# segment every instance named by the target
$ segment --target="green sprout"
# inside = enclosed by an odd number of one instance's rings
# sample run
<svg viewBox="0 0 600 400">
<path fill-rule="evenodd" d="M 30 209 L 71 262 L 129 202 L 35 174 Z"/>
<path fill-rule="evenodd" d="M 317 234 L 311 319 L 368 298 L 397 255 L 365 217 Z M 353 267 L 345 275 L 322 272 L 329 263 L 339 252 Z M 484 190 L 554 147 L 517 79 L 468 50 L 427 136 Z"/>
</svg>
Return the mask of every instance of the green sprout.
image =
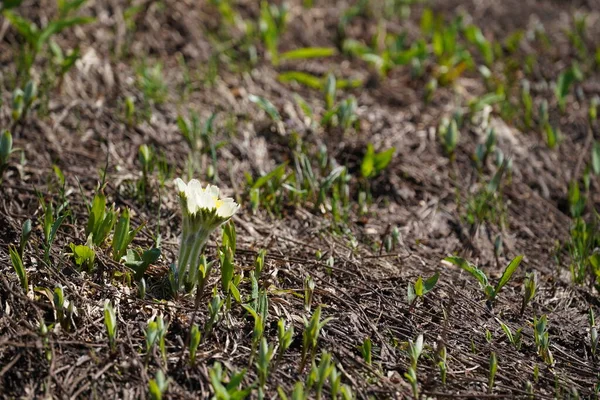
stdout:
<svg viewBox="0 0 600 400">
<path fill-rule="evenodd" d="M 372 363 L 372 344 L 371 339 L 367 337 L 363 341 L 362 345 L 359 347 L 362 355 L 363 359 L 367 365 L 371 365 Z"/>
<path fill-rule="evenodd" d="M 321 330 L 327 323 L 333 319 L 331 316 L 321 321 L 321 306 L 318 306 L 309 321 L 303 316 L 305 328 L 303 334 L 303 343 L 301 355 L 301 360 L 299 368 L 299 372 L 303 370 L 309 357 L 311 362 L 314 360 L 316 354 L 318 338 Z"/>
<path fill-rule="evenodd" d="M 417 368 L 418 360 L 422 352 L 423 348 L 423 336 L 424 335 L 420 334 L 415 342 L 409 339 L 409 350 L 408 352 L 410 363 L 408 370 L 404 375 L 412 387 L 413 395 L 415 399 L 419 398 L 418 382 L 417 375 Z"/>
<path fill-rule="evenodd" d="M 237 373 L 235 373 L 230 376 L 224 371 L 221 363 L 217 362 L 209 370 L 210 383 L 214 393 L 214 400 L 225 400 L 244 399 L 251 393 L 252 388 L 239 389 L 239 388 L 246 373 L 245 369 Z"/>
<path fill-rule="evenodd" d="M 552 354 L 549 348 L 550 343 L 548 330 L 547 325 L 547 317 L 548 316 L 544 315 L 538 319 L 534 317 L 533 323 L 534 327 L 534 337 L 535 341 L 538 351 L 538 353 L 542 358 L 545 363 L 549 365 L 554 365 L 554 360 Z"/>
<path fill-rule="evenodd" d="M 197 353 L 198 347 L 201 341 L 201 332 L 198 326 L 195 324 L 191 327 L 190 332 L 189 355 L 190 361 L 190 365 L 194 366 L 196 362 Z"/>
<path fill-rule="evenodd" d="M 493 305 L 500 291 L 508 282 L 520 264 L 524 256 L 521 255 L 514 258 L 506 267 L 500 279 L 495 287 L 490 285 L 486 274 L 474 265 L 459 257 L 455 256 L 451 256 L 444 259 L 444 261 L 448 262 L 461 268 L 473 276 L 479 283 L 487 298 L 489 306 Z"/>
<path fill-rule="evenodd" d="M 25 293 L 27 293 L 29 289 L 27 272 L 23 264 L 22 258 L 17 248 L 11 245 L 9 247 L 10 259 L 13 267 L 19 279 L 21 286 Z"/>
<path fill-rule="evenodd" d="M 258 351 L 258 355 L 256 363 L 257 373 L 258 374 L 259 386 L 258 390 L 259 392 L 258 397 L 261 399 L 265 397 L 264 392 L 267 381 L 269 374 L 269 366 L 273 357 L 275 348 L 271 345 L 269 345 L 266 338 L 262 337 Z"/>
<path fill-rule="evenodd" d="M 166 377 L 161 369 L 158 369 L 156 373 L 155 378 L 149 381 L 149 392 L 151 400 L 162 400 L 163 396 L 167 391 L 170 379 Z"/>
<path fill-rule="evenodd" d="M 437 272 L 432 276 L 424 281 L 422 277 L 419 277 L 414 284 L 408 283 L 407 293 L 407 297 L 408 305 L 412 307 L 416 304 L 417 299 L 421 298 L 432 290 L 435 286 L 438 281 L 439 276 L 439 272 Z"/>
<path fill-rule="evenodd" d="M 491 394 L 493 390 L 494 383 L 498 365 L 496 353 L 491 351 L 489 363 L 488 384 L 488 394 Z"/>
<path fill-rule="evenodd" d="M 13 142 L 11 133 L 7 130 L 5 130 L 0 137 L 0 183 L 1 183 L 4 172 L 8 166 L 8 163 L 10 156 L 14 150 L 12 146 Z"/>
<path fill-rule="evenodd" d="M 508 340 L 515 348 L 516 350 L 520 350 L 522 343 L 522 328 L 517 329 L 517 331 L 513 333 L 513 332 L 510 327 L 502 322 L 503 321 L 498 320 L 498 321 Z"/>
<path fill-rule="evenodd" d="M 286 350 L 291 346 L 293 340 L 294 332 L 294 328 L 292 324 L 286 329 L 285 325 L 285 321 L 283 319 L 279 319 L 278 324 L 278 342 L 279 344 L 278 349 L 278 353 L 276 363 L 276 367 L 280 363 Z"/>
<path fill-rule="evenodd" d="M 104 305 L 104 322 L 106 329 L 109 341 L 110 349 L 113 354 L 116 351 L 117 327 L 117 321 L 115 311 L 109 300 L 107 299 Z"/>
<path fill-rule="evenodd" d="M 117 214 L 113 204 L 110 209 L 106 208 L 107 203 L 106 196 L 98 190 L 92 201 L 88 222 L 85 233 L 88 238 L 91 234 L 93 244 L 96 246 L 101 246 L 109 235 L 115 223 Z"/>
<path fill-rule="evenodd" d="M 313 360 L 311 370 L 308 377 L 308 381 L 307 386 L 310 388 L 315 386 L 316 398 L 318 400 L 322 398 L 323 393 L 323 389 L 325 385 L 331 374 L 335 368 L 335 366 L 332 362 L 331 358 L 331 354 L 327 352 L 323 352 L 319 361 L 318 366 Z"/>
<path fill-rule="evenodd" d="M 533 272 L 527 273 L 523 284 L 524 290 L 523 299 L 520 313 L 522 316 L 524 312 L 527 305 L 532 301 L 535 296 L 537 289 L 537 274 L 534 270 Z"/>
</svg>

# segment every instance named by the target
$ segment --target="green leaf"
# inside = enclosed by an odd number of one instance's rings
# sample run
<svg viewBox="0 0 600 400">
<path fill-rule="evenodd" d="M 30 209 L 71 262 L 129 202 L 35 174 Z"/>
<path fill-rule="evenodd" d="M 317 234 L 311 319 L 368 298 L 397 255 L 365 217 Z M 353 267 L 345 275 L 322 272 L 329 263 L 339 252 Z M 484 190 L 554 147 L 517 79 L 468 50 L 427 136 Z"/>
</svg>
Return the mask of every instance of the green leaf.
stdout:
<svg viewBox="0 0 600 400">
<path fill-rule="evenodd" d="M 454 256 L 450 256 L 443 259 L 446 261 L 461 268 L 469 273 L 478 280 L 482 287 L 485 288 L 489 286 L 488 278 L 485 273 L 472 264 L 460 257 Z"/>
<path fill-rule="evenodd" d="M 412 283 L 409 282 L 408 284 L 407 291 L 407 300 L 409 305 L 412 305 L 416 299 L 417 297 L 417 293 L 416 295 L 415 289 Z"/>
<path fill-rule="evenodd" d="M 332 47 L 308 47 L 306 48 L 301 48 L 282 53 L 280 56 L 280 60 L 291 60 L 304 59 L 317 58 L 328 57 L 332 56 L 336 54 L 336 49 Z"/>
<path fill-rule="evenodd" d="M 512 260 L 505 269 L 494 291 L 496 296 L 502 288 L 510 279 L 520 264 L 524 256 L 523 255 L 519 255 Z"/>
<path fill-rule="evenodd" d="M 414 291 L 416 295 L 416 296 L 420 297 L 423 296 L 424 292 L 423 283 L 422 277 L 418 277 L 414 285 Z"/>
<path fill-rule="evenodd" d="M 28 280 L 27 273 L 25 269 L 23 264 L 22 259 L 17 249 L 13 246 L 9 246 L 10 257 L 12 265 L 18 277 L 22 287 L 25 292 L 29 291 L 28 290 Z"/>
<path fill-rule="evenodd" d="M 309 87 L 313 89 L 322 90 L 324 86 L 322 78 L 316 76 L 311 74 L 299 71 L 286 71 L 288 72 L 283 72 L 278 75 L 278 80 L 283 83 L 288 83 L 294 81 L 305 86 Z"/>
<path fill-rule="evenodd" d="M 373 146 L 370 142 L 367 146 L 367 150 L 361 164 L 361 175 L 365 178 L 369 178 L 373 176 L 375 172 L 375 154 Z"/>
<path fill-rule="evenodd" d="M 391 147 L 390 149 L 386 150 L 375 155 L 374 162 L 375 172 L 378 173 L 385 169 L 389 164 L 393 158 L 395 150 L 395 147 Z"/>
<path fill-rule="evenodd" d="M 424 285 L 424 289 L 423 294 L 426 294 L 432 290 L 437 283 L 439 278 L 439 272 L 436 272 L 435 274 L 426 280 L 425 279 Z"/>
<path fill-rule="evenodd" d="M 11 133 L 7 130 L 5 130 L 0 138 L 0 168 L 5 164 L 6 164 L 12 152 L 12 137 Z"/>
<path fill-rule="evenodd" d="M 275 106 L 268 100 L 263 97 L 251 94 L 248 97 L 249 100 L 254 103 L 267 113 L 273 121 L 280 121 L 281 119 L 280 115 L 277 110 Z"/>
<path fill-rule="evenodd" d="M 326 110 L 330 110 L 334 107 L 336 96 L 336 90 L 337 86 L 336 82 L 336 78 L 334 74 L 330 73 L 327 77 L 325 88 L 325 96 Z"/>
<path fill-rule="evenodd" d="M 30 45 L 34 46 L 38 40 L 39 34 L 37 26 L 31 22 L 9 11 L 5 11 L 3 14 L 4 16 L 11 24 L 27 41 Z"/>
<path fill-rule="evenodd" d="M 41 33 L 37 38 L 34 45 L 39 52 L 42 47 L 51 36 L 58 33 L 67 28 L 73 26 L 87 24 L 96 20 L 92 17 L 72 17 L 74 18 L 60 20 L 51 22 Z"/>
<path fill-rule="evenodd" d="M 270 181 L 275 178 L 279 180 L 282 178 L 285 173 L 285 169 L 287 165 L 287 162 L 285 162 L 276 167 L 276 168 L 267 174 L 257 179 L 252 185 L 252 189 L 257 189 L 263 186 Z"/>
</svg>

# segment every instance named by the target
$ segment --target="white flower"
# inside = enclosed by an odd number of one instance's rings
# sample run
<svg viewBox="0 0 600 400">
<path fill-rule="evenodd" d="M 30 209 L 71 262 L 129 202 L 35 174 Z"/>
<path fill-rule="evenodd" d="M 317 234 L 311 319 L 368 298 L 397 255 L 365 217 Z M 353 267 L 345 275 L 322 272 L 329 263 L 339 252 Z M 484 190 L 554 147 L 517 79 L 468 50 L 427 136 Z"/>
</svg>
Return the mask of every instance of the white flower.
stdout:
<svg viewBox="0 0 600 400">
<path fill-rule="evenodd" d="M 237 212 L 239 206 L 231 197 L 221 199 L 219 196 L 220 191 L 218 187 L 210 184 L 203 188 L 201 184 L 198 180 L 192 179 L 187 185 L 182 179 L 178 178 L 174 181 L 178 189 L 180 197 L 187 207 L 187 212 L 191 215 L 195 215 L 201 211 L 211 213 L 213 210 L 220 219 L 229 219 Z"/>
<path fill-rule="evenodd" d="M 182 208 L 183 225 L 178 260 L 174 278 L 174 291 L 180 290 L 185 278 L 190 279 L 194 276 L 202 250 L 211 233 L 221 225 L 227 221 L 237 212 L 240 207 L 232 198 L 219 198 L 220 191 L 218 187 L 210 184 L 203 188 L 200 182 L 195 179 L 190 180 L 187 184 L 178 177 L 174 182 L 177 188 Z"/>
</svg>

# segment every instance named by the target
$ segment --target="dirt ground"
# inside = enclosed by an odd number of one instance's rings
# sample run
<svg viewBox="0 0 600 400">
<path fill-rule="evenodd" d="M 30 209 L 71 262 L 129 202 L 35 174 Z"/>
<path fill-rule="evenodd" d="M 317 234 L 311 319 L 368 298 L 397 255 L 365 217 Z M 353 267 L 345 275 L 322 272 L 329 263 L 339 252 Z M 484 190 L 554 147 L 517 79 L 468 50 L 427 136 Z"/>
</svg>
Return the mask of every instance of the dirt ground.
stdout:
<svg viewBox="0 0 600 400">
<path fill-rule="evenodd" d="M 559 113 L 550 83 L 577 57 L 565 34 L 576 13 L 587 13 L 588 36 L 592 45 L 600 45 L 600 1 L 433 1 L 407 5 L 409 16 L 378 16 L 384 2 L 373 1 L 373 14 L 355 17 L 346 28 L 346 36 L 368 43 L 381 26 L 393 33 L 405 32 L 408 41 L 419 38 L 421 14 L 426 7 L 450 20 L 463 13 L 491 40 L 503 41 L 510 33 L 541 24 L 550 40 L 548 48 L 524 40 L 518 50 L 519 78 L 527 55 L 538 61 L 529 78 L 536 111 L 543 98 L 550 103 L 550 121 L 561 129 L 560 144 L 550 150 L 539 130 L 523 128 L 518 116 L 505 121 L 494 108 L 488 121 L 497 134 L 497 148 L 512 159 L 512 171 L 503 188 L 504 223 L 483 223 L 474 230 L 464 218 L 468 198 L 495 174 L 491 158 L 480 175 L 472 158 L 478 144 L 485 140 L 485 129 L 470 120 L 462 127 L 454 164 L 448 159 L 436 132 L 441 121 L 488 91 L 476 70 L 464 72 L 452 85 L 439 86 L 429 102 L 424 101 L 428 78 L 412 76 L 409 66 L 396 66 L 383 78 L 366 61 L 340 54 L 323 59 L 283 61 L 275 67 L 260 44 L 256 64 L 248 68 L 232 59 L 244 33 L 233 28 L 224 42 L 222 17 L 212 1 L 88 0 L 77 13 L 95 17 L 95 22 L 68 29 L 54 38 L 62 48 L 80 47 L 80 60 L 17 125 L 10 119 L 17 51 L 24 43 L 6 19 L 0 17 L 0 129 L 11 129 L 16 149 L 0 187 L 0 391 L 2 398 L 148 398 L 148 383 L 160 368 L 170 380 L 165 398 L 209 398 L 214 393 L 208 370 L 219 360 L 230 372 L 248 368 L 242 386 L 251 387 L 258 375 L 250 361 L 253 321 L 239 304 L 234 304 L 200 345 L 196 366 L 188 365 L 185 345 L 191 320 L 206 321 L 209 292 L 195 315 L 193 297 L 171 297 L 165 288 L 168 266 L 176 260 L 182 215 L 171 179 L 186 175 L 189 148 L 177 124 L 177 116 L 197 112 L 203 122 L 215 111 L 215 141 L 225 143 L 217 149 L 216 184 L 243 204 L 234 220 L 237 230 L 236 268 L 248 277 L 260 248 L 268 250 L 260 284 L 268 293 L 269 311 L 264 337 L 277 342 L 277 321 L 282 317 L 296 328 L 293 343 L 267 381 L 267 398 L 277 398 L 277 387 L 290 394 L 296 381 L 305 381 L 309 368 L 298 371 L 304 325 L 304 279 L 309 275 L 316 282 L 312 311 L 321 303 L 324 317 L 333 317 L 320 332 L 319 352 L 328 351 L 357 398 L 413 398 L 411 387 L 404 377 L 410 364 L 406 343 L 422 333 L 425 345 L 418 365 L 419 391 L 424 398 L 528 398 L 527 381 L 539 398 L 597 398 L 600 365 L 590 349 L 589 308 L 600 316 L 600 300 L 597 287 L 573 284 L 569 273 L 570 255 L 566 248 L 572 223 L 568 200 L 569 181 L 580 177 L 589 161 L 593 140 L 600 139 L 599 123 L 588 124 L 588 99 L 600 94 L 598 67 L 577 84 L 567 99 L 567 112 Z M 315 163 L 319 147 L 326 147 L 329 157 L 358 178 L 368 142 L 378 150 L 396 148 L 390 166 L 369 182 L 372 200 L 365 215 L 358 210 L 360 180 L 350 179 L 351 215 L 341 230 L 328 209 L 285 201 L 281 213 L 250 209 L 245 173 L 259 177 L 287 160 L 293 166 L 295 134 L 301 138 Z M 81 273 L 69 255 L 69 243 L 84 244 L 89 202 L 107 165 L 105 195 L 118 207 L 130 207 L 134 226 L 145 224 L 132 245 L 148 249 L 160 231 L 162 257 L 151 267 L 146 298 L 138 298 L 134 284 L 126 282 L 127 267 L 112 260 L 108 248 L 97 249 L 95 270 Z M 318 116 L 326 112 L 322 91 L 278 80 L 278 73 L 295 70 L 363 81 L 359 87 L 338 90 L 338 100 L 353 95 L 357 102 L 358 126 L 346 131 L 308 125 L 293 96 L 299 93 Z M 302 47 L 339 47 L 338 20 L 354 2 L 316 0 L 311 8 L 302 8 L 302 1 L 289 1 L 288 25 L 279 42 L 280 52 Z M 496 283 L 508 262 L 521 253 L 525 259 L 491 309 L 473 277 L 442 259 L 454 253 L 479 266 Z M 64 220 L 50 252 L 50 264 L 43 262 L 43 212 L 37 196 L 58 202 L 60 189 L 52 165 L 63 170 L 71 215 Z M 162 66 L 166 99 L 148 105 L 149 118 L 138 117 L 132 125 L 124 119 L 124 100 L 130 95 L 141 113 L 146 100 L 137 80 L 142 63 Z M 170 175 L 163 187 L 156 171 L 149 178 L 151 190 L 146 202 L 132 195 L 142 174 L 137 150 L 141 144 L 151 145 L 168 163 Z M 39 321 L 56 322 L 51 292 L 60 283 L 77 311 L 71 332 L 54 325 L 46 337 L 39 334 Z M 32 289 L 25 295 L 10 263 L 8 245 L 18 244 L 24 220 L 33 220 L 33 234 L 23 257 Z M 157 351 L 147 358 L 144 331 L 148 320 L 160 312 L 169 323 L 164 360 Z M 547 314 L 554 365 L 544 364 L 534 340 L 533 318 Z M 16 11 L 43 26 L 57 13 L 54 1 L 25 1 Z M 407 306 L 407 284 L 437 271 L 441 274 L 435 288 L 412 307 Z M 117 311 L 118 339 L 116 352 L 110 352 L 103 317 L 104 299 L 110 299 Z M 532 303 L 520 314 L 524 277 L 530 271 L 537 271 L 539 289 Z M 261 13 L 259 1 L 230 1 L 241 18 L 256 21 Z M 282 116 L 277 124 L 247 97 L 252 93 L 270 100 Z M 586 216 L 599 208 L 600 179 L 592 174 Z M 517 350 L 508 342 L 498 320 L 515 330 L 523 327 L 523 345 Z M 442 384 L 437 363 L 439 346 L 447 348 L 448 382 Z M 490 352 L 497 354 L 498 367 L 493 392 L 488 389 Z M 398 244 L 389 252 L 381 246 L 394 226 L 401 232 Z M 359 351 L 365 337 L 373 341 L 373 361 L 369 365 Z M 31 71 L 40 83 L 47 59 L 42 55 Z M 216 233 L 205 250 L 208 259 L 218 259 Z M 242 279 L 239 290 L 247 296 L 252 291 L 249 279 Z M 140 7 L 132 18 L 123 17 L 133 4 Z M 495 238 L 502 237 L 502 250 L 495 252 Z M 219 283 L 214 273 L 209 284 Z"/>
</svg>

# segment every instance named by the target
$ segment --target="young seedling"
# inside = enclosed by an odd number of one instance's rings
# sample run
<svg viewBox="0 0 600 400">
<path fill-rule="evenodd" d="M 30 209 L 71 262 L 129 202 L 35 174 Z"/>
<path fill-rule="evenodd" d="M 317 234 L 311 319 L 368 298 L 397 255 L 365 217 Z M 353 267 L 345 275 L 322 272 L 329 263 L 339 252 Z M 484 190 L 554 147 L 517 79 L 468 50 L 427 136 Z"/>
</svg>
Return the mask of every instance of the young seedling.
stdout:
<svg viewBox="0 0 600 400">
<path fill-rule="evenodd" d="M 9 244 L 9 250 L 11 262 L 14 269 L 19 279 L 22 289 L 26 294 L 29 290 L 28 283 L 28 279 L 27 272 L 23 264 L 22 258 L 17 249 L 13 246 Z"/>
<path fill-rule="evenodd" d="M 514 333 L 513 333 L 509 326 L 505 324 L 501 321 L 497 319 L 509 342 L 514 346 L 516 350 L 520 350 L 522 343 L 522 328 L 516 329 L 518 330 Z"/>
<path fill-rule="evenodd" d="M 452 118 L 451 120 L 443 120 L 438 129 L 438 134 L 442 143 L 443 148 L 451 163 L 453 163 L 455 159 L 455 153 L 458 143 L 460 139 L 460 133 L 456 119 Z"/>
<path fill-rule="evenodd" d="M 327 323 L 333 319 L 331 316 L 321 321 L 321 306 L 318 306 L 309 321 L 303 316 L 305 328 L 303 334 L 303 343 L 301 355 L 301 360 L 299 368 L 300 373 L 304 368 L 309 357 L 311 362 L 314 360 L 316 354 L 318 338 L 321 330 Z"/>
<path fill-rule="evenodd" d="M 310 312 L 312 304 L 312 300 L 315 287 L 315 283 L 311 276 L 307 276 L 304 281 L 304 307 L 306 312 Z"/>
<path fill-rule="evenodd" d="M 363 341 L 362 346 L 361 344 L 360 349 L 363 359 L 367 365 L 371 365 L 372 363 L 372 344 L 371 339 L 367 337 Z"/>
<path fill-rule="evenodd" d="M 489 363 L 488 387 L 488 394 L 491 394 L 493 390 L 494 383 L 498 365 L 497 361 L 497 357 L 495 352 L 491 352 Z"/>
<path fill-rule="evenodd" d="M 259 384 L 258 393 L 258 398 L 261 399 L 265 398 L 265 393 L 264 393 L 269 374 L 269 366 L 273 357 L 274 351 L 275 350 L 273 346 L 269 345 L 266 338 L 262 337 L 258 351 L 258 355 L 256 365 Z"/>
<path fill-rule="evenodd" d="M 417 368 L 418 360 L 422 352 L 423 348 L 423 336 L 424 335 L 420 334 L 415 342 L 409 339 L 409 352 L 408 352 L 410 363 L 408 370 L 404 375 L 405 377 L 411 385 L 413 393 L 414 398 L 417 399 L 419 398 L 419 392 L 417 374 Z"/>
<path fill-rule="evenodd" d="M 196 362 L 196 359 L 198 347 L 201 341 L 201 332 L 198 326 L 195 324 L 191 327 L 190 332 L 189 355 L 190 361 L 190 365 L 194 366 Z"/>
<path fill-rule="evenodd" d="M 241 389 L 239 388 L 246 373 L 245 369 L 237 373 L 235 373 L 230 376 L 224 371 L 221 363 L 217 362 L 209 370 L 210 383 L 213 391 L 215 400 L 223 400 L 244 399 L 251 393 L 252 387 Z"/>
<path fill-rule="evenodd" d="M 0 137 L 0 182 L 1 184 L 4 172 L 8 166 L 8 163 L 10 156 L 14 150 L 12 146 L 13 142 L 11 133 L 7 130 L 5 130 Z"/>
<path fill-rule="evenodd" d="M 440 371 L 440 377 L 443 385 L 446 385 L 447 369 L 447 351 L 446 346 L 442 344 L 438 352 L 439 361 L 438 362 L 438 367 Z"/>
<path fill-rule="evenodd" d="M 73 257 L 77 266 L 89 272 L 90 272 L 94 269 L 94 265 L 96 253 L 93 246 L 92 241 L 92 236 L 89 236 L 88 239 L 84 245 L 76 245 L 71 242 L 70 247 L 72 252 L 71 254 Z"/>
<path fill-rule="evenodd" d="M 98 246 L 102 245 L 110 233 L 115 223 L 117 214 L 113 204 L 110 209 L 105 208 L 107 204 L 106 196 L 100 191 L 98 191 L 93 199 L 91 208 L 89 210 L 90 213 L 85 233 L 88 238 L 91 234 L 93 245 Z"/>
<path fill-rule="evenodd" d="M 166 377 L 161 369 L 158 369 L 156 373 L 155 378 L 149 381 L 149 393 L 151 400 L 162 400 L 163 396 L 167 391 L 170 379 Z"/>
<path fill-rule="evenodd" d="M 491 307 L 495 301 L 500 291 L 508 282 L 520 264 L 524 256 L 523 255 L 519 255 L 510 262 L 505 269 L 499 281 L 495 287 L 490 285 L 487 277 L 485 273 L 474 265 L 459 257 L 455 256 L 451 256 L 444 259 L 444 261 L 448 262 L 461 268 L 473 276 L 479 283 L 487 298 L 488 306 Z"/>
<path fill-rule="evenodd" d="M 311 370 L 308 377 L 308 381 L 307 385 L 309 389 L 310 388 L 315 387 L 316 399 L 319 400 L 322 398 L 324 385 L 330 377 L 331 374 L 335 366 L 332 362 L 331 358 L 331 354 L 327 352 L 323 352 L 320 360 L 318 366 L 313 360 Z"/>
<path fill-rule="evenodd" d="M 535 296 L 537 289 L 537 274 L 534 270 L 532 273 L 527 273 L 523 284 L 524 290 L 523 299 L 520 314 L 523 315 L 526 307 L 531 301 Z"/>
<path fill-rule="evenodd" d="M 214 326 L 217 322 L 219 318 L 219 313 L 221 309 L 224 302 L 220 297 L 218 293 L 214 287 L 213 292 L 213 296 L 208 306 L 209 316 L 205 325 L 204 330 L 203 339 L 208 338 Z"/>
<path fill-rule="evenodd" d="M 22 228 L 22 232 L 18 249 L 18 253 L 22 260 L 24 253 L 25 249 L 27 242 L 28 242 L 32 232 L 32 227 L 31 220 L 27 219 L 24 223 Z"/>
<path fill-rule="evenodd" d="M 60 324 L 63 329 L 68 332 L 72 330 L 75 326 L 74 321 L 74 317 L 77 313 L 73 302 L 65 299 L 64 292 L 62 285 L 58 285 L 55 289 L 53 293 L 53 304 L 55 311 L 55 317 L 56 321 Z"/>
<path fill-rule="evenodd" d="M 554 360 L 552 354 L 549 348 L 550 343 L 548 330 L 547 325 L 547 317 L 548 316 L 544 315 L 538 319 L 534 317 L 533 326 L 534 324 L 534 337 L 537 348 L 539 354 L 542 358 L 545 363 L 549 365 L 554 365 Z"/>
<path fill-rule="evenodd" d="M 51 202 L 46 203 L 42 196 L 39 200 L 44 214 L 42 222 L 43 222 L 43 228 L 44 240 L 43 244 L 44 252 L 44 259 L 47 264 L 51 263 L 50 262 L 50 251 L 58 230 L 62 223 L 65 217 L 64 213 L 55 219 L 53 206 Z"/>
<path fill-rule="evenodd" d="M 287 329 L 285 327 L 285 322 L 283 319 L 279 319 L 278 324 L 278 344 L 279 342 L 277 359 L 275 364 L 275 368 L 277 367 L 282 359 L 285 352 L 290 346 L 292 344 L 294 333 L 294 328 L 291 323 Z"/>
<path fill-rule="evenodd" d="M 366 179 L 370 179 L 376 176 L 384 170 L 391 162 L 393 158 L 395 152 L 395 148 L 393 147 L 381 152 L 375 153 L 373 145 L 369 143 L 364 157 L 361 164 L 361 173 L 362 177 Z"/>
<path fill-rule="evenodd" d="M 142 253 L 138 250 L 128 249 L 125 258 L 124 263 L 126 267 L 131 268 L 134 272 L 134 279 L 139 282 L 143 280 L 145 272 L 150 265 L 154 263 L 160 258 L 161 254 L 161 250 L 158 248 L 153 248 L 146 250 Z"/>
<path fill-rule="evenodd" d="M 417 299 L 421 298 L 432 290 L 435 286 L 438 280 L 439 276 L 439 272 L 436 272 L 434 275 L 424 281 L 422 277 L 418 277 L 417 281 L 413 284 L 409 282 L 407 290 L 407 296 L 408 304 L 412 309 L 416 303 Z"/>
<path fill-rule="evenodd" d="M 117 328 L 117 321 L 115 311 L 109 300 L 107 299 L 104 305 L 104 323 L 107 331 L 107 335 L 109 340 L 110 350 L 113 354 L 116 350 Z"/>
</svg>

